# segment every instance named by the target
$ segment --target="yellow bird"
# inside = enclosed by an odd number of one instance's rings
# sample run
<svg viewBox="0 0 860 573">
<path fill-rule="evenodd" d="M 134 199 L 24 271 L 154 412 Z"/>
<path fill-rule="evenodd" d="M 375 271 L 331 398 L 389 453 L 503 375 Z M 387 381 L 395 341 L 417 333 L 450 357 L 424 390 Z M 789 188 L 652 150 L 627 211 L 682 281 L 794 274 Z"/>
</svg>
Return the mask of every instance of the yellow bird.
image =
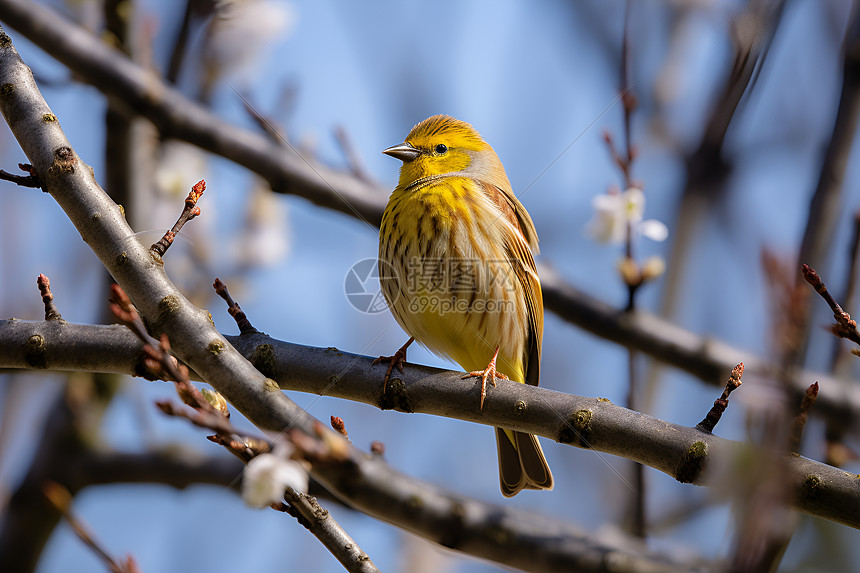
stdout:
<svg viewBox="0 0 860 573">
<path fill-rule="evenodd" d="M 543 307 L 541 289 L 532 252 L 538 249 L 538 237 L 531 218 L 513 192 L 504 169 L 495 152 L 469 124 L 449 116 L 436 115 L 415 125 L 404 142 L 382 152 L 402 161 L 399 182 L 386 207 L 380 228 L 379 267 L 382 291 L 397 322 L 412 338 L 393 356 L 379 358 L 390 362 L 385 382 L 396 365 L 402 370 L 407 347 L 415 340 L 441 356 L 454 360 L 473 376 L 482 378 L 480 406 L 484 403 L 487 381 L 495 385 L 495 377 L 538 386 L 543 325 Z M 553 477 L 535 435 L 496 428 L 501 491 L 508 498 L 523 489 L 553 489 Z"/>
</svg>

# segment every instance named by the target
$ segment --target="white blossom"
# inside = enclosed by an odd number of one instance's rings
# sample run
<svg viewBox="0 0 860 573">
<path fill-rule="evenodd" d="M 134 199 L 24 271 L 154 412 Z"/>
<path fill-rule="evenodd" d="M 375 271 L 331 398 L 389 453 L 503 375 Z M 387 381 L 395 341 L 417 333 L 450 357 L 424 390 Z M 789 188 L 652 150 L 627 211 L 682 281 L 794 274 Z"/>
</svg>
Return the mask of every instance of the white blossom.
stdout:
<svg viewBox="0 0 860 573">
<path fill-rule="evenodd" d="M 242 498 L 246 504 L 253 507 L 264 508 L 272 504 L 283 500 L 285 488 L 289 487 L 298 492 L 307 493 L 309 480 L 306 470 L 297 462 L 273 454 L 265 453 L 257 456 L 248 463 L 243 476 L 242 489 Z"/>
<path fill-rule="evenodd" d="M 592 204 L 595 210 L 594 216 L 588 226 L 588 233 L 598 241 L 609 243 L 621 243 L 625 241 L 628 223 L 635 236 L 641 235 L 658 242 L 664 241 L 668 236 L 668 229 L 665 224 L 655 219 L 643 220 L 645 203 L 645 196 L 641 189 L 633 186 L 622 192 L 611 192 L 594 197 Z"/>
</svg>

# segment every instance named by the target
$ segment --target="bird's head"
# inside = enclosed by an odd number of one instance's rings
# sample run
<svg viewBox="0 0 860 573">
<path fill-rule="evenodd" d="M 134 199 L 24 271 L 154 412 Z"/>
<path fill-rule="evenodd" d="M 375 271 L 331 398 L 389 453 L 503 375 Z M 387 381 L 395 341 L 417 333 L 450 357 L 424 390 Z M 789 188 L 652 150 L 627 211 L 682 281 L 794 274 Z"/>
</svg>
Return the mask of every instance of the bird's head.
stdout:
<svg viewBox="0 0 860 573">
<path fill-rule="evenodd" d="M 440 175 L 457 172 L 501 187 L 510 186 L 501 163 L 492 147 L 484 141 L 478 132 L 469 124 L 446 115 L 435 115 L 421 122 L 413 128 L 403 143 L 384 150 L 383 153 L 404 161 L 400 173 L 400 186 L 404 187 L 418 180 L 429 176 Z"/>
</svg>

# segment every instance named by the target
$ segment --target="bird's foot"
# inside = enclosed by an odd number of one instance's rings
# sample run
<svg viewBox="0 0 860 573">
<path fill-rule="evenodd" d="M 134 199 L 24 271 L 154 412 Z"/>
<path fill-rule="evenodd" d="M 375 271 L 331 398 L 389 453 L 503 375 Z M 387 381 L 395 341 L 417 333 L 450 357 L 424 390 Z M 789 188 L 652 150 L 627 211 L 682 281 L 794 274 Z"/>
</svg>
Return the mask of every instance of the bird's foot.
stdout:
<svg viewBox="0 0 860 573">
<path fill-rule="evenodd" d="M 384 378 L 383 393 L 384 395 L 386 393 L 388 381 L 393 370 L 396 366 L 402 373 L 406 359 L 407 348 L 414 342 L 414 337 L 411 337 L 393 356 L 380 356 L 373 361 L 372 364 L 373 365 L 383 362 L 390 362 Z"/>
<path fill-rule="evenodd" d="M 481 377 L 481 386 L 480 409 L 482 409 L 487 392 L 487 384 L 488 380 L 495 388 L 495 379 L 509 379 L 508 376 L 496 370 L 496 364 L 499 351 L 499 347 L 497 347 L 493 357 L 489 363 L 486 369 L 479 371 L 472 371 L 461 377 L 463 379 L 471 377 Z"/>
</svg>

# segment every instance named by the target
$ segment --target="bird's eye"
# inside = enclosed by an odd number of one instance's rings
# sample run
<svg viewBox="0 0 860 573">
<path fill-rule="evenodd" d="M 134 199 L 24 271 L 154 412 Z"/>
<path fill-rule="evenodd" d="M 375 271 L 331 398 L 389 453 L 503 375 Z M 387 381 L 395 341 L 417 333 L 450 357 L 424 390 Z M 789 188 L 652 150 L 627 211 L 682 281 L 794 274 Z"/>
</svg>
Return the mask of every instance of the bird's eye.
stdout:
<svg viewBox="0 0 860 573">
<path fill-rule="evenodd" d="M 442 144 L 438 144 L 435 148 L 436 153 L 441 155 L 447 153 L 448 149 L 446 145 Z"/>
</svg>

